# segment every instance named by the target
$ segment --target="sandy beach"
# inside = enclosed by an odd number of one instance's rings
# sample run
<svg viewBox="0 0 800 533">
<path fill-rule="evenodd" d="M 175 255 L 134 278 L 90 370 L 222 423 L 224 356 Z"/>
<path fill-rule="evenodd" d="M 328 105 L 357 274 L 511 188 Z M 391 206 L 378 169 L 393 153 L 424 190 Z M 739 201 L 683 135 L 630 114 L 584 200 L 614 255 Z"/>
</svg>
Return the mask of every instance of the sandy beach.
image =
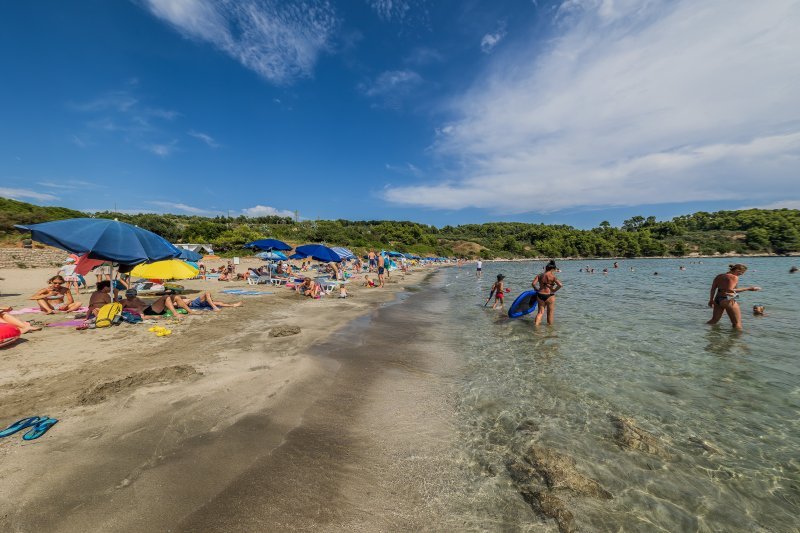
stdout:
<svg viewBox="0 0 800 533">
<path fill-rule="evenodd" d="M 323 528 L 377 530 L 422 526 L 441 510 L 427 483 L 409 483 L 409 477 L 441 470 L 442 457 L 427 447 L 440 447 L 453 438 L 441 390 L 451 370 L 446 354 L 426 355 L 423 338 L 414 338 L 412 323 L 397 329 L 397 315 L 375 340 L 375 320 L 404 306 L 391 304 L 412 294 L 434 269 L 423 269 L 407 274 L 393 273 L 386 289 L 365 289 L 354 279 L 346 301 L 332 296 L 310 301 L 285 288 L 257 287 L 274 294 L 241 297 L 244 307 L 168 321 L 173 334 L 164 338 L 147 331 L 149 324 L 126 324 L 102 330 L 75 331 L 74 327 L 57 327 L 27 334 L 15 345 L 0 351 L 0 418 L 4 426 L 24 417 L 48 415 L 60 421 L 38 440 L 26 442 L 17 435 L 0 440 L 0 463 L 5 481 L 0 489 L 0 529 L 11 531 L 151 531 L 198 530 L 225 531 Z M 3 306 L 28 307 L 27 298 L 53 274 L 52 269 L 6 269 L 1 272 Z M 188 291 L 208 290 L 227 303 L 240 298 L 219 292 L 224 289 L 248 287 L 244 282 L 182 281 Z M 299 335 L 270 336 L 279 326 L 299 326 Z M 18 317 L 52 322 L 66 319 L 34 314 Z"/>
</svg>

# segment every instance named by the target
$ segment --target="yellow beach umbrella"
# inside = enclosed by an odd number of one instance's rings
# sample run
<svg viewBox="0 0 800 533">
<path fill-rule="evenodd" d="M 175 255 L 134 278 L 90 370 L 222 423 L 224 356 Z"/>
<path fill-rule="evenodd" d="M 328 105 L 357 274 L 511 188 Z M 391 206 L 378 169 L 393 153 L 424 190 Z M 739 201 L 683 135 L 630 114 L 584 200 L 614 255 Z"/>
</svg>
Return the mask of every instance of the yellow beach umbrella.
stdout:
<svg viewBox="0 0 800 533">
<path fill-rule="evenodd" d="M 147 279 L 172 280 L 188 279 L 193 278 L 198 275 L 198 270 L 185 262 L 180 260 L 173 259 L 138 265 L 131 271 L 131 275 Z"/>
</svg>

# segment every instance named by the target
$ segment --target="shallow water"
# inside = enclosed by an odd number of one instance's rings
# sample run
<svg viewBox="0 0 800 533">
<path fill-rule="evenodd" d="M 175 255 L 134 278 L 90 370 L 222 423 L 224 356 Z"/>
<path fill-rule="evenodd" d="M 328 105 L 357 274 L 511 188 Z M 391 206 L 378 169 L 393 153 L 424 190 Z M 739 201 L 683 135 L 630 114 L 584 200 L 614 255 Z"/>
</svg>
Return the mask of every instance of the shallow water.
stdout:
<svg viewBox="0 0 800 533">
<path fill-rule="evenodd" d="M 733 332 L 726 317 L 714 328 L 703 323 L 711 316 L 706 304 L 712 276 L 727 270 L 728 259 L 703 259 L 703 265 L 684 260 L 625 260 L 614 270 L 611 261 L 560 262 L 565 288 L 558 294 L 555 326 L 534 328 L 531 317 L 510 321 L 505 314 L 482 307 L 497 273 L 503 272 L 512 291 L 506 305 L 529 284 L 544 262 L 484 263 L 484 279 L 476 280 L 473 267 L 444 269 L 440 283 L 450 312 L 438 316 L 435 327 L 459 346 L 465 370 L 456 386 L 464 449 L 474 476 L 468 522 L 479 528 L 554 530 L 555 524 L 518 513 L 520 497 L 506 470 L 506 461 L 520 457 L 531 443 L 574 458 L 578 471 L 596 480 L 614 496 L 607 501 L 562 490 L 553 491 L 573 513 L 576 527 L 583 530 L 666 531 L 796 531 L 800 510 L 800 309 L 800 274 L 789 275 L 792 258 L 753 258 L 745 261 L 751 269 L 740 279 L 740 286 L 760 285 L 764 290 L 741 295 L 745 332 Z M 665 456 L 620 447 L 615 440 L 611 416 L 626 416 L 657 438 Z M 768 317 L 755 317 L 749 312 L 755 302 L 767 306 Z M 594 266 L 596 274 L 579 273 L 584 265 Z"/>
</svg>

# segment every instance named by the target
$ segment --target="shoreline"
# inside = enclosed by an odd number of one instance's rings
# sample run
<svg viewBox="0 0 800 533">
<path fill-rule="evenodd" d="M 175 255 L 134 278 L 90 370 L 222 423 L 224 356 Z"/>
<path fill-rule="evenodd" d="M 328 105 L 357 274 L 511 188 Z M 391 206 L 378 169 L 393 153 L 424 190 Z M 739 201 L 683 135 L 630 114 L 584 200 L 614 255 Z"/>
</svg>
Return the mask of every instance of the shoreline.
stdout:
<svg viewBox="0 0 800 533">
<path fill-rule="evenodd" d="M 318 398 L 330 387 L 343 365 L 314 353 L 318 346 L 336 341 L 338 333 L 353 321 L 375 313 L 411 285 L 420 284 L 439 268 L 392 276 L 384 291 L 353 287 L 353 299 L 308 301 L 285 289 L 271 289 L 276 294 L 246 299 L 244 308 L 227 309 L 213 316 L 191 317 L 174 326 L 174 335 L 158 339 L 142 325 L 83 331 L 47 331 L 25 335 L 25 341 L 0 353 L 0 419 L 9 423 L 26 416 L 47 415 L 61 420 L 39 440 L 24 442 L 17 436 L 0 440 L 0 465 L 7 478 L 0 491 L 0 520 L 4 529 L 73 531 L 91 529 L 138 530 L 176 525 L 216 496 L 254 464 L 272 454 L 303 421 Z M 302 333 L 288 337 L 269 337 L 269 328 L 282 325 L 300 325 Z M 4 270 L 6 292 L 12 278 Z M 235 288 L 240 284 L 230 283 L 218 288 Z M 3 298 L 11 304 L 22 296 Z M 40 274 L 27 268 L 26 274 Z"/>
</svg>

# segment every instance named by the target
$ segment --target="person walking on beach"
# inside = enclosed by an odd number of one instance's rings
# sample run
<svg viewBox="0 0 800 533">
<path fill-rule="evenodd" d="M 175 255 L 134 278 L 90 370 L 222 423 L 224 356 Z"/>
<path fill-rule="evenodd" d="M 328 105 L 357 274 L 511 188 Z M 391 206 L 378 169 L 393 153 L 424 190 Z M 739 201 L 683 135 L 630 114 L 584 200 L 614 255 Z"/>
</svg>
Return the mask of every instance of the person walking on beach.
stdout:
<svg viewBox="0 0 800 533">
<path fill-rule="evenodd" d="M 482 276 L 482 261 L 479 259 L 478 258 L 476 265 L 476 276 L 477 278 L 481 278 Z"/>
<path fill-rule="evenodd" d="M 537 327 L 541 322 L 542 318 L 547 313 L 547 324 L 552 325 L 554 320 L 555 300 L 555 293 L 564 286 L 556 277 L 555 272 L 557 269 L 555 262 L 551 260 L 545 267 L 545 272 L 536 276 L 532 282 L 532 286 L 537 292 L 538 308 L 534 323 Z"/>
<path fill-rule="evenodd" d="M 724 312 L 727 314 L 734 328 L 738 330 L 742 330 L 741 310 L 737 301 L 738 293 L 748 291 L 759 291 L 760 287 L 755 286 L 744 288 L 737 288 L 739 277 L 747 271 L 747 266 L 740 264 L 731 264 L 727 273 L 717 275 L 714 279 L 711 286 L 708 306 L 713 309 L 712 318 L 706 323 L 714 326 L 721 318 Z"/>
<path fill-rule="evenodd" d="M 378 288 L 383 288 L 385 283 L 385 257 L 381 254 L 377 254 L 377 265 L 378 277 L 379 283 Z"/>
</svg>

